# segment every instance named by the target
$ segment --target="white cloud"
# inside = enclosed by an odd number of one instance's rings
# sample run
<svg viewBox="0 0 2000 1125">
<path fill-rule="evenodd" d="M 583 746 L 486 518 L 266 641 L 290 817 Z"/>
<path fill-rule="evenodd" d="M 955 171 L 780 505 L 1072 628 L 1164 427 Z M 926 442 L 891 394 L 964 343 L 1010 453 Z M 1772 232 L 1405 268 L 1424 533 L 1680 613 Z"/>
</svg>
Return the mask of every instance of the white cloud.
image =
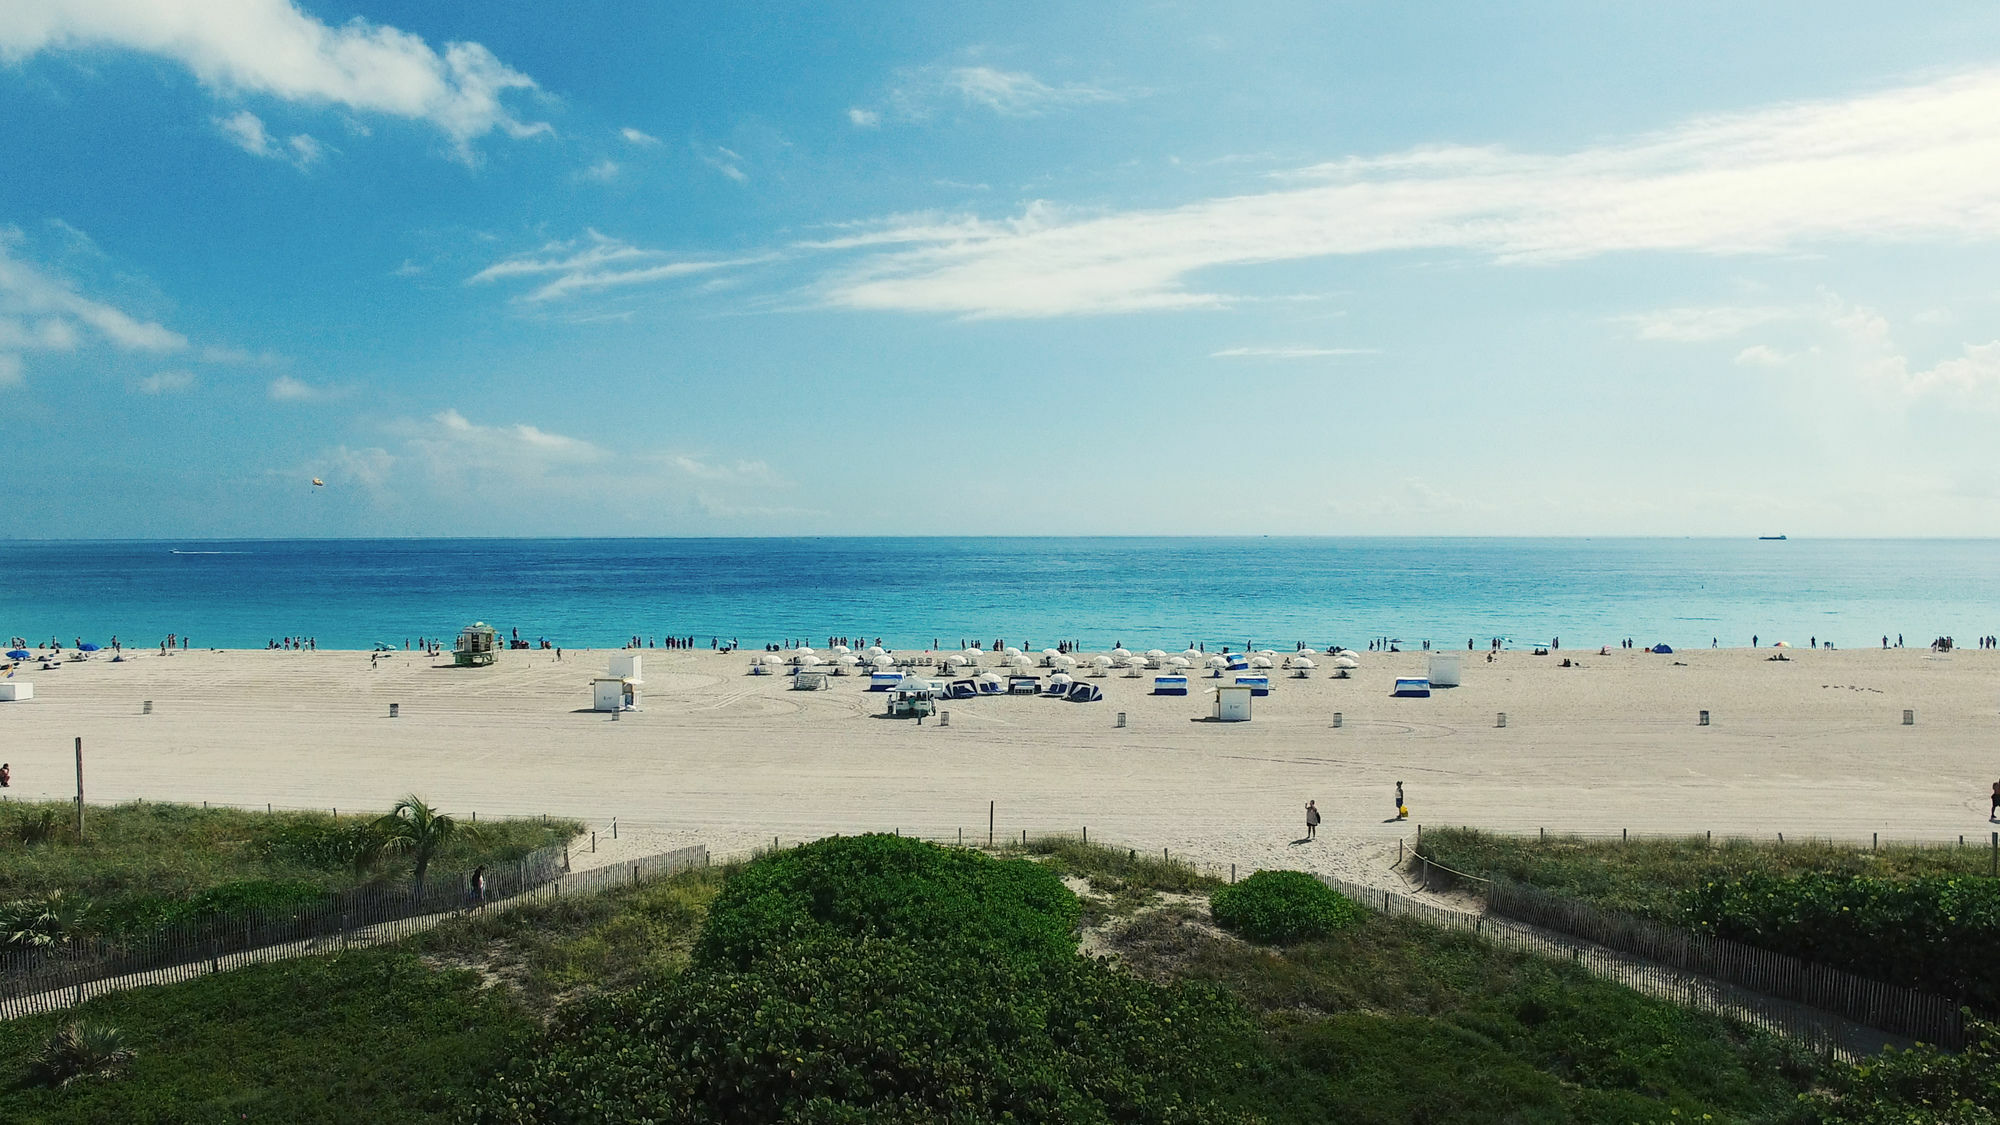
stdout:
<svg viewBox="0 0 2000 1125">
<path fill-rule="evenodd" d="M 607 158 L 589 167 L 582 172 L 582 177 L 601 183 L 607 183 L 617 178 L 621 170 L 620 165 Z"/>
<path fill-rule="evenodd" d="M 228 139 L 246 152 L 265 158 L 286 160 L 302 170 L 323 158 L 324 146 L 307 134 L 297 134 L 278 145 L 269 134 L 261 118 L 246 109 L 226 117 L 214 118 L 215 123 Z"/>
<path fill-rule="evenodd" d="M 187 371 L 171 370 L 160 372 L 137 380 L 133 385 L 135 390 L 143 394 L 155 396 L 182 392 L 192 388 L 195 382 L 194 376 Z"/>
<path fill-rule="evenodd" d="M 1809 310 L 1780 307 L 1714 306 L 1661 309 L 1621 319 L 1634 326 L 1635 335 L 1639 340 L 1693 343 L 1709 342 L 1738 336 L 1749 329 L 1776 321 L 1794 318 Z"/>
<path fill-rule="evenodd" d="M 1783 366 L 1791 361 L 1791 356 L 1770 346 L 1760 344 L 1744 348 L 1735 357 L 1734 362 L 1739 366 L 1778 367 Z"/>
<path fill-rule="evenodd" d="M 467 284 L 481 284 L 519 277 L 556 275 L 523 298 L 532 302 L 546 301 L 582 292 L 651 283 L 774 260 L 775 254 L 728 259 L 677 259 L 661 251 L 643 249 L 590 229 L 582 240 L 547 243 L 537 251 L 510 256 L 488 266 L 467 279 Z"/>
<path fill-rule="evenodd" d="M 1093 103 L 1124 100 L 1128 95 L 1102 87 L 1079 83 L 1051 85 L 1030 74 L 981 65 L 954 66 L 932 65 L 899 71 L 887 97 L 897 117 L 911 122 L 930 118 L 940 106 L 954 104 L 983 108 L 1007 117 L 1033 117 L 1058 109 Z M 870 110 L 850 109 L 850 119 L 855 125 L 871 126 L 879 122 L 879 114 Z"/>
<path fill-rule="evenodd" d="M 697 146 L 696 152 L 704 163 L 737 183 L 746 183 L 750 177 L 739 167 L 742 161 L 741 154 L 719 145 L 711 149 Z"/>
<path fill-rule="evenodd" d="M 873 128 L 879 126 L 881 119 L 881 115 L 878 111 L 857 107 L 852 107 L 846 112 L 850 123 L 857 127 L 866 128 Z"/>
<path fill-rule="evenodd" d="M 730 462 L 713 462 L 702 456 L 686 454 L 662 454 L 650 459 L 688 477 L 704 481 L 727 483 L 744 483 L 766 485 L 782 485 L 787 483 L 763 460 L 740 459 Z"/>
<path fill-rule="evenodd" d="M 620 130 L 620 136 L 626 141 L 631 144 L 644 147 L 657 146 L 661 143 L 659 139 L 636 128 L 627 126 Z"/>
<path fill-rule="evenodd" d="M 323 401 L 341 397 L 346 393 L 346 388 L 322 386 L 311 384 L 288 375 L 281 375 L 271 381 L 268 387 L 268 397 L 274 401 L 291 403 Z"/>
<path fill-rule="evenodd" d="M 286 0 L 19 0 L 0 16 L 0 60 L 19 60 L 40 52 L 116 48 L 164 57 L 186 66 L 203 84 L 223 95 L 255 94 L 308 104 L 325 104 L 427 122 L 444 133 L 461 159 L 471 160 L 471 142 L 497 130 L 519 138 L 549 131 L 546 124 L 518 120 L 501 101 L 506 92 L 535 89 L 533 80 L 501 63 L 488 49 L 474 42 L 447 42 L 441 54 L 417 35 L 357 17 L 336 27 L 325 24 Z"/>
<path fill-rule="evenodd" d="M 19 386 L 23 380 L 23 364 L 19 355 L 0 351 L 0 387 Z"/>
<path fill-rule="evenodd" d="M 1336 348 L 1289 346 L 1271 347 L 1236 347 L 1210 353 L 1210 358 L 1262 358 L 1285 359 L 1337 357 L 1380 354 L 1380 350 L 1371 348 Z"/>
<path fill-rule="evenodd" d="M 835 307 L 1021 317 L 1221 306 L 1227 296 L 1187 288 L 1190 275 L 1219 267 L 1407 250 L 1458 251 L 1504 262 L 1555 261 L 1637 250 L 1721 255 L 1782 252 L 1832 241 L 1869 242 L 1991 238 L 2000 232 L 2000 70 L 1986 70 L 1845 100 L 1788 104 L 1732 115 L 1696 119 L 1662 133 L 1553 156 L 1488 148 L 1427 149 L 1334 162 L 1303 170 L 1303 186 L 1203 201 L 1175 208 L 1068 217 L 1047 206 L 1011 222 L 869 257 L 821 280 L 820 299 Z M 1004 102 L 1005 83 L 967 86 Z"/>
<path fill-rule="evenodd" d="M 85 331 L 121 351 L 163 354 L 184 350 L 189 343 L 183 335 L 152 321 L 140 319 L 108 303 L 79 294 L 74 284 L 10 253 L 10 247 L 20 239 L 19 232 L 0 228 L 0 357 L 0 373 L 7 376 L 6 382 L 19 382 L 24 368 L 22 352 L 70 351 L 81 345 Z"/>
</svg>

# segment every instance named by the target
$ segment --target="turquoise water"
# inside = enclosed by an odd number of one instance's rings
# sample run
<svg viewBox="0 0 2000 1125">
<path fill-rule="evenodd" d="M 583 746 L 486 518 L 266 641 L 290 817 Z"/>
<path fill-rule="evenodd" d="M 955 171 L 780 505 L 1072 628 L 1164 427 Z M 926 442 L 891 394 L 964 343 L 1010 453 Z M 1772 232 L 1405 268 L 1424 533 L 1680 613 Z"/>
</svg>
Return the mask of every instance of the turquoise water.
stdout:
<svg viewBox="0 0 2000 1125">
<path fill-rule="evenodd" d="M 203 647 L 259 647 L 283 635 L 312 636 L 327 649 L 451 634 L 474 619 L 571 647 L 617 646 L 633 635 L 737 638 L 743 645 L 844 635 L 910 648 L 975 639 L 1038 647 L 1073 638 L 1092 648 L 1179 649 L 1190 643 L 1285 648 L 1297 641 L 1358 647 L 1377 636 L 1456 647 L 1498 636 L 1518 645 L 1560 639 L 1567 649 L 1634 641 L 1698 647 L 1819 639 L 1859 648 L 1902 633 L 1910 644 L 2000 632 L 2000 541 L 1147 538 L 786 539 L 29 542 L 0 545 L 0 636 L 154 645 L 172 631 Z"/>
</svg>

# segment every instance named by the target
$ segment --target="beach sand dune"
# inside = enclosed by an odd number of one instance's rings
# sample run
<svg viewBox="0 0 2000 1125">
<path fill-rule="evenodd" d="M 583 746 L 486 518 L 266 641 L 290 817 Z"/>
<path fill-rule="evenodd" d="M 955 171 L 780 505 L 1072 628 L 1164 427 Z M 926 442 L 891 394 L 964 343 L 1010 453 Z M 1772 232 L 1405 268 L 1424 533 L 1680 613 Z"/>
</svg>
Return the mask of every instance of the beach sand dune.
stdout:
<svg viewBox="0 0 2000 1125">
<path fill-rule="evenodd" d="M 1765 652 L 1499 654 L 1463 653 L 1465 685 L 1420 700 L 1390 697 L 1394 677 L 1425 674 L 1426 653 L 1366 654 L 1352 679 L 1294 679 L 1279 671 L 1250 724 L 1208 723 L 1207 678 L 1186 698 L 1151 696 L 1148 678 L 1102 677 L 1100 704 L 1004 697 L 945 702 L 951 725 L 888 720 L 862 677 L 834 677 L 831 691 L 792 692 L 788 676 L 749 677 L 747 655 L 646 651 L 641 707 L 619 719 L 582 710 L 608 653 L 506 652 L 492 669 L 460 669 L 408 652 L 380 660 L 355 652 L 198 651 L 22 670 L 37 698 L 0 707 L 0 755 L 13 764 L 13 799 L 64 798 L 74 793 L 72 739 L 85 738 L 87 795 L 94 801 L 158 800 L 374 810 L 415 791 L 462 815 L 562 815 L 621 830 L 615 847 L 601 834 L 598 862 L 697 841 L 723 853 L 837 832 L 880 830 L 984 840 L 992 800 L 997 835 L 1090 829 L 1093 839 L 1157 848 L 1217 865 L 1292 866 L 1351 874 L 1385 865 L 1418 822 L 1549 832 L 1818 836 L 1987 842 L 1987 789 L 2000 773 L 2000 652 L 1797 652 L 1777 663 Z M 1319 843 L 1297 844 L 1307 798 L 1326 813 Z M 1395 781 L 1405 782 L 1413 821 L 1390 820 Z"/>
</svg>

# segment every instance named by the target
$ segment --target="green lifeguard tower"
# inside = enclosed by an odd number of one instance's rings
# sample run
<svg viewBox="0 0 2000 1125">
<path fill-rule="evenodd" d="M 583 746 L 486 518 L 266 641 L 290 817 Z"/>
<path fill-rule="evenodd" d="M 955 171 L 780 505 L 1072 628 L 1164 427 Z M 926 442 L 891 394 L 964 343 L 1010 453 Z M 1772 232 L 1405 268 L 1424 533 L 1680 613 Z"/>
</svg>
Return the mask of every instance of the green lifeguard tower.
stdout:
<svg viewBox="0 0 2000 1125">
<path fill-rule="evenodd" d="M 467 667 L 493 665 L 497 658 L 498 642 L 497 631 L 483 622 L 476 622 L 460 633 L 454 652 L 454 666 Z"/>
</svg>

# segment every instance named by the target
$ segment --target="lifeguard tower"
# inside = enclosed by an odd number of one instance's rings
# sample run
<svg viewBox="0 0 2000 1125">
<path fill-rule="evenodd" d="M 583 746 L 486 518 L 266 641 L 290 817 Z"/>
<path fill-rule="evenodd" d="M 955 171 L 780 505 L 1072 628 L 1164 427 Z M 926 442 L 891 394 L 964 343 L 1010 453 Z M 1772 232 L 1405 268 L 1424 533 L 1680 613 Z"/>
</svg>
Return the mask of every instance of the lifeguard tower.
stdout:
<svg viewBox="0 0 2000 1125">
<path fill-rule="evenodd" d="M 497 631 L 483 622 L 476 622 L 460 633 L 454 652 L 454 665 L 460 667 L 468 667 L 492 665 L 496 662 L 498 645 Z"/>
<path fill-rule="evenodd" d="M 644 682 L 641 676 L 641 655 L 635 652 L 624 652 L 611 655 L 607 676 L 592 678 L 593 711 L 637 711 L 637 688 Z"/>
</svg>

